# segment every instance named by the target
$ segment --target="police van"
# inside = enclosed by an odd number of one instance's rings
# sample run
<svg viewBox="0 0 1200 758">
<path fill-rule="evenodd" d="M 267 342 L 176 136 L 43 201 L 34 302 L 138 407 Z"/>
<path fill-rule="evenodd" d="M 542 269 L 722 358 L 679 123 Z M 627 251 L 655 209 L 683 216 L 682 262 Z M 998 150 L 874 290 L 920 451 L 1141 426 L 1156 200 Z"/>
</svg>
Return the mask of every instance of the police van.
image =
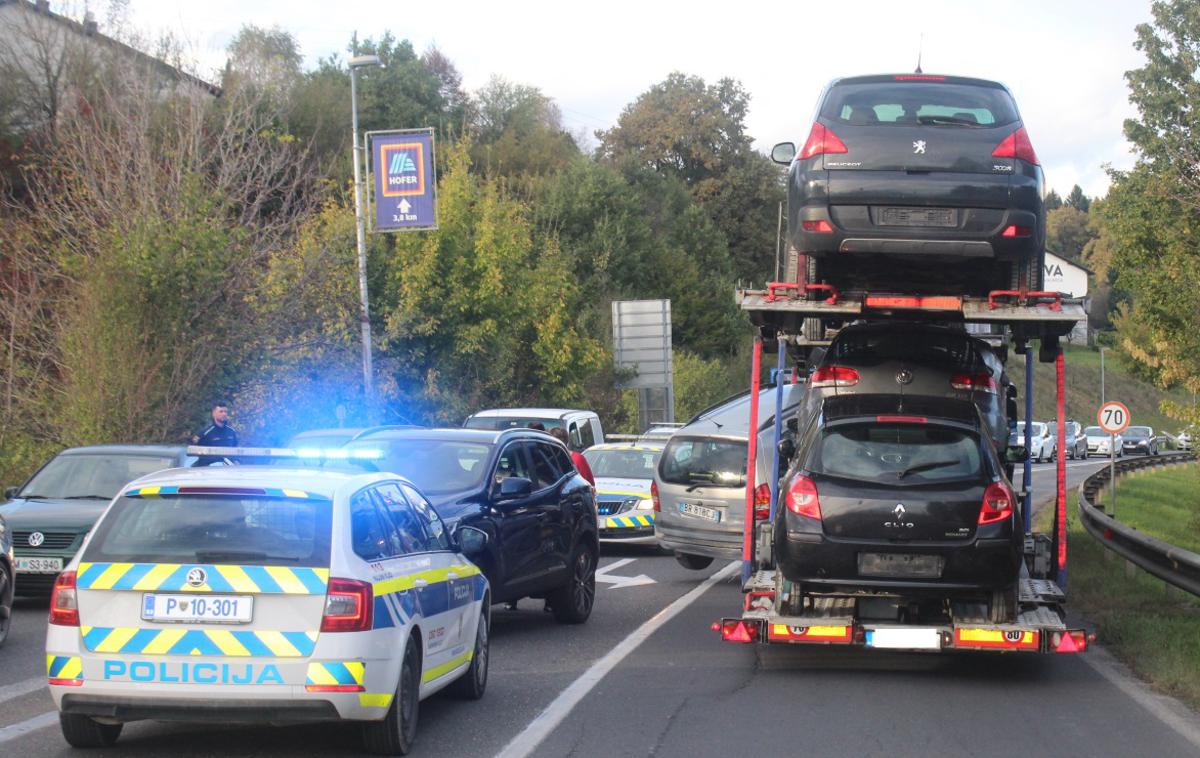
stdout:
<svg viewBox="0 0 1200 758">
<path fill-rule="evenodd" d="M 160 471 L 129 484 L 116 497 L 53 589 L 46 650 L 48 681 L 66 740 L 75 748 L 113 745 L 125 722 L 144 719 L 268 723 L 344 720 L 362 722 L 365 748 L 379 754 L 406 754 L 415 739 L 419 701 L 446 687 L 469 699 L 481 698 L 487 683 L 490 603 L 488 582 L 467 556 L 482 550 L 487 535 L 468 526 L 451 536 L 428 501 L 409 480 L 389 474 L 293 467 L 245 465 Z"/>
</svg>

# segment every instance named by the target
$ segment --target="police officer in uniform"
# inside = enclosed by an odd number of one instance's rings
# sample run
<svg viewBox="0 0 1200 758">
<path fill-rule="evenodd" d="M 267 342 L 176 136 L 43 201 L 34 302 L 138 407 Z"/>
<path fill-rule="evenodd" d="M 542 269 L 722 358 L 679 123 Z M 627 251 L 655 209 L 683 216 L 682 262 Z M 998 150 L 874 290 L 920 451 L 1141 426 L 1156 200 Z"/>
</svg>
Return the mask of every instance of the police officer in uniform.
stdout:
<svg viewBox="0 0 1200 758">
<path fill-rule="evenodd" d="M 201 433 L 192 437 L 192 444 L 200 446 L 215 447 L 238 447 L 238 441 L 237 434 L 228 423 L 229 414 L 227 405 L 222 401 L 214 404 L 211 411 L 212 423 Z M 220 461 L 220 458 L 213 456 L 203 456 L 197 461 L 196 466 L 204 466 Z"/>
</svg>

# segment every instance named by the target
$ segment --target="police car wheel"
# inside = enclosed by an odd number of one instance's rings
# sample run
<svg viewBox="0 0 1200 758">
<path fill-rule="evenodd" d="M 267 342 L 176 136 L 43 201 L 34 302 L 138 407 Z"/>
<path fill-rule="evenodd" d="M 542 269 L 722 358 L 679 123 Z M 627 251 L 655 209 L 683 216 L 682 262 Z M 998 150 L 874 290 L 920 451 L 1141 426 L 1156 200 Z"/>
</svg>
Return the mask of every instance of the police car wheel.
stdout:
<svg viewBox="0 0 1200 758">
<path fill-rule="evenodd" d="M 364 724 L 363 736 L 364 746 L 368 752 L 380 755 L 407 755 L 415 742 L 419 709 L 419 690 L 421 674 L 420 637 L 415 634 L 407 644 L 396 694 L 384 719 Z"/>
<path fill-rule="evenodd" d="M 84 748 L 108 747 L 115 744 L 123 728 L 123 724 L 102 724 L 87 716 L 78 714 L 60 713 L 60 724 L 63 736 L 72 747 Z"/>
<path fill-rule="evenodd" d="M 462 699 L 477 700 L 482 698 L 486 689 L 488 674 L 489 650 L 490 641 L 488 616 L 486 612 L 481 612 L 479 620 L 471 664 L 465 673 L 449 687 L 452 694 Z M 488 603 L 485 598 L 485 609 Z"/>
<path fill-rule="evenodd" d="M 594 604 L 596 560 L 593 552 L 588 546 L 580 545 L 572 556 L 570 581 L 549 595 L 548 599 L 556 621 L 566 624 L 579 624 L 585 622 L 590 615 Z"/>
</svg>

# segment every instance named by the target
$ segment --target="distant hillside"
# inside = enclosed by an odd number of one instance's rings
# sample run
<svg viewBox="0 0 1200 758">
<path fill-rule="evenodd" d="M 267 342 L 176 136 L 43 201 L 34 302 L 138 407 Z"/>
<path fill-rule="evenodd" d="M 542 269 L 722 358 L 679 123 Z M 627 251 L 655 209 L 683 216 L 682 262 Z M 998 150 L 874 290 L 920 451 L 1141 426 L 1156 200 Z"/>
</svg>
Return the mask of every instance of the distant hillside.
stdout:
<svg viewBox="0 0 1200 758">
<path fill-rule="evenodd" d="M 1133 424 L 1150 425 L 1157 431 L 1178 432 L 1183 426 L 1182 422 L 1164 416 L 1159 409 L 1161 400 L 1170 399 L 1180 403 L 1191 403 L 1191 395 L 1180 391 L 1166 392 L 1129 374 L 1122 368 L 1113 351 L 1108 351 L 1105 359 L 1106 399 L 1122 401 L 1130 410 Z M 1065 396 L 1067 418 L 1077 420 L 1085 426 L 1095 424 L 1096 413 L 1100 403 L 1100 355 L 1097 349 L 1069 346 L 1065 350 Z M 1047 421 L 1055 418 L 1055 379 L 1054 364 L 1035 363 L 1034 380 L 1034 420 Z M 1024 418 L 1024 356 L 1010 354 L 1007 366 L 1011 378 L 1018 385 L 1020 417 Z"/>
</svg>

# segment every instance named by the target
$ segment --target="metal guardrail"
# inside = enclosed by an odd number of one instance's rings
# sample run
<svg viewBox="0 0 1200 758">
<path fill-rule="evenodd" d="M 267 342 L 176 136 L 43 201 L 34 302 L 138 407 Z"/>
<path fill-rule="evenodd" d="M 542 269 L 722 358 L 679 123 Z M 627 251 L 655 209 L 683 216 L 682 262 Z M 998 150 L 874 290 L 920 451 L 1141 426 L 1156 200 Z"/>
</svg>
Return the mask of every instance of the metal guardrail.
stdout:
<svg viewBox="0 0 1200 758">
<path fill-rule="evenodd" d="M 1155 576 L 1174 586 L 1200 597 L 1200 555 L 1159 540 L 1114 519 L 1104 512 L 1104 506 L 1093 504 L 1093 499 L 1100 489 L 1109 483 L 1109 467 L 1104 468 L 1083 481 L 1078 488 L 1081 521 L 1089 533 L 1105 547 Z M 1194 453 L 1170 453 L 1157 456 L 1146 456 L 1118 461 L 1115 466 L 1117 476 L 1133 471 L 1194 462 L 1198 459 Z"/>
</svg>

